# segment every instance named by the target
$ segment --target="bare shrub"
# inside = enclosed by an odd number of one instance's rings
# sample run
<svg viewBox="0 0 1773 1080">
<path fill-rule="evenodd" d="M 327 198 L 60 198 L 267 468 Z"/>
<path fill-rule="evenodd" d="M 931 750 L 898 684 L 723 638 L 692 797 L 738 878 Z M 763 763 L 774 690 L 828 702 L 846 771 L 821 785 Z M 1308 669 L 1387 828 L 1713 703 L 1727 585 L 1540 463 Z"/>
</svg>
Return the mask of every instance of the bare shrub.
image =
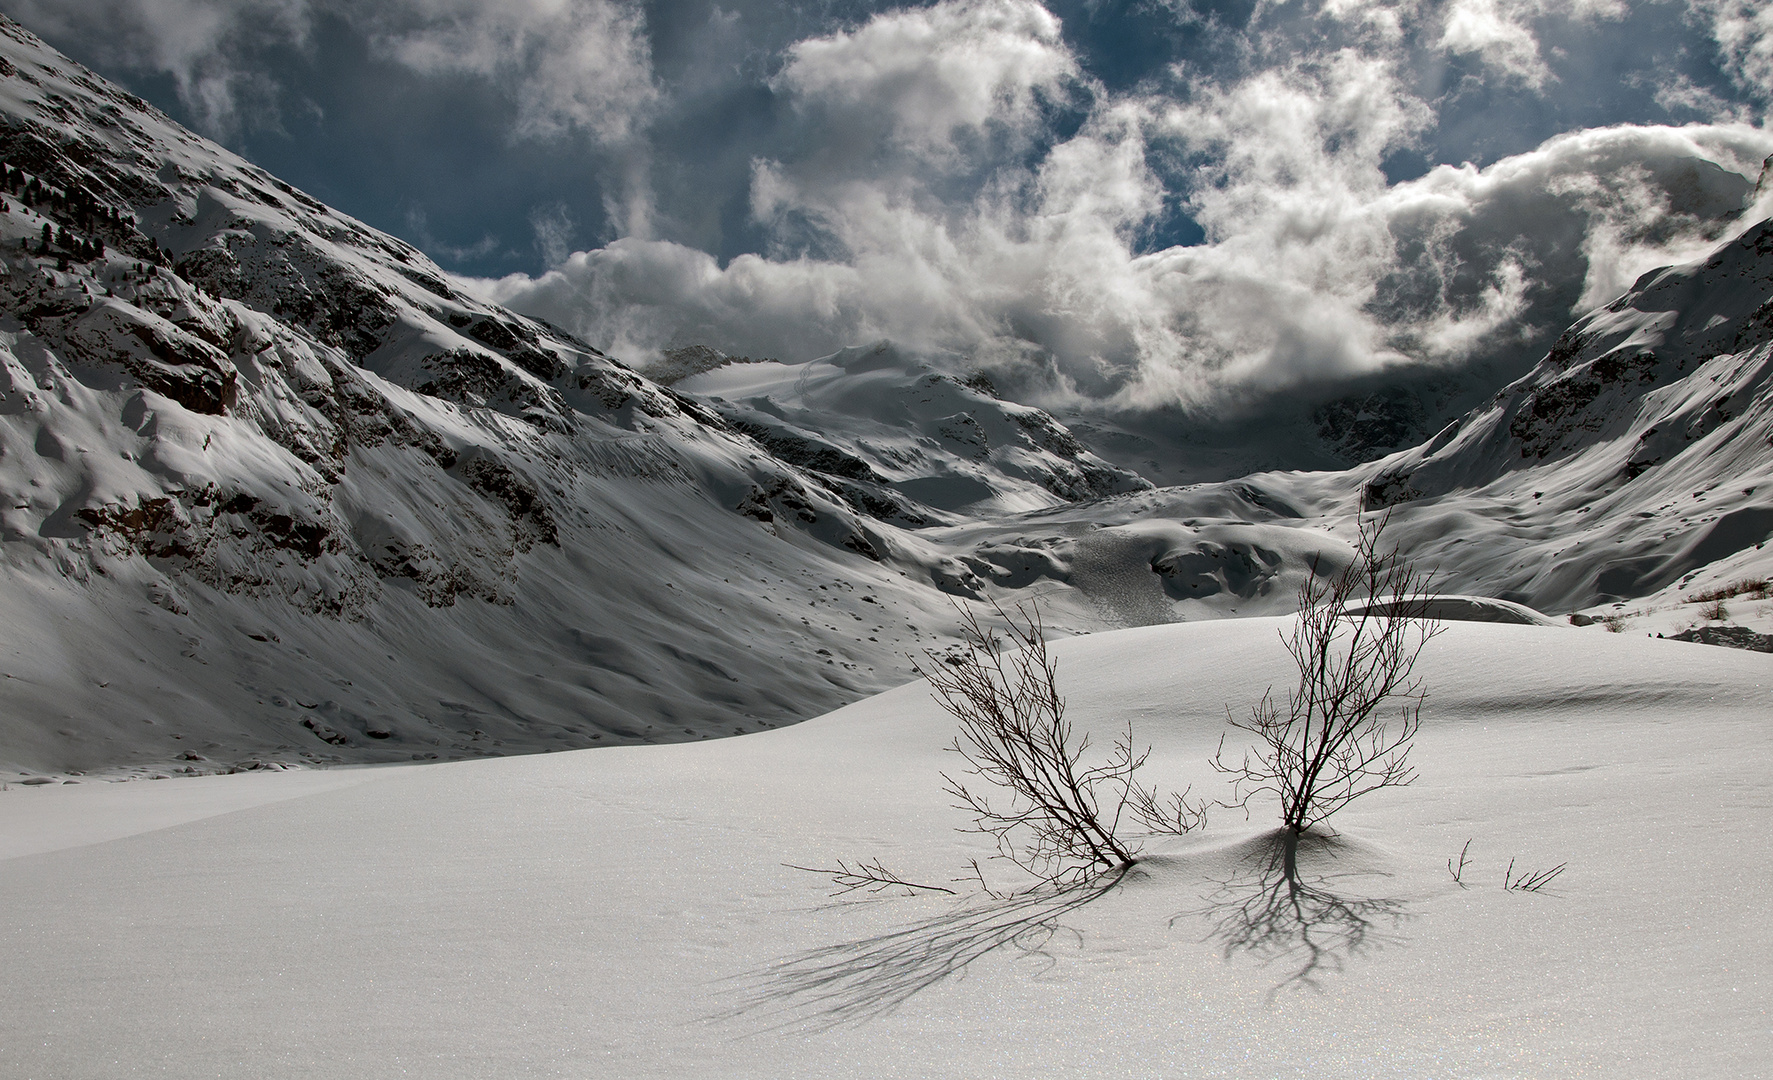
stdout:
<svg viewBox="0 0 1773 1080">
<path fill-rule="evenodd" d="M 957 775 L 942 774 L 948 792 L 973 816 L 975 829 L 995 838 L 1001 856 L 1047 884 L 1073 884 L 1135 862 L 1139 848 L 1121 835 L 1133 820 L 1154 831 L 1185 832 L 1201 824 L 1205 807 L 1188 801 L 1186 792 L 1164 798 L 1134 778 L 1150 751 L 1135 752 L 1131 728 L 1114 742 L 1108 755 L 1091 763 L 1089 734 L 1076 732 L 1065 714 L 1066 702 L 1057 690 L 1057 664 L 1048 647 L 1039 608 L 1018 606 L 1009 613 L 994 603 L 993 610 L 1006 627 L 1002 637 L 983 626 L 976 610 L 962 612 L 962 633 L 971 648 L 957 655 L 935 656 L 925 675 L 939 704 L 960 722 L 960 731 L 949 748 L 966 762 Z"/>
<path fill-rule="evenodd" d="M 1269 690 L 1244 721 L 1228 716 L 1232 726 L 1255 735 L 1260 745 L 1235 762 L 1227 759 L 1223 738 L 1211 765 L 1233 780 L 1235 806 L 1264 791 L 1279 796 L 1284 827 L 1297 835 L 1374 789 L 1410 784 L 1416 774 L 1407 762 L 1426 693 L 1413 671 L 1424 646 L 1441 628 L 1427 617 L 1427 580 L 1394 548 L 1381 548 L 1387 515 L 1361 527 L 1354 557 L 1341 571 L 1324 578 L 1314 571 L 1299 588 L 1300 613 L 1286 644 L 1300 674 L 1283 707 Z M 1394 721 L 1381 718 L 1380 709 L 1390 701 L 1401 707 Z"/>
<path fill-rule="evenodd" d="M 1746 596 L 1750 599 L 1764 599 L 1767 595 L 1770 583 L 1767 578 L 1744 578 L 1735 582 L 1705 590 L 1685 597 L 1687 603 L 1705 603 L 1727 599 L 1739 596 Z"/>
<path fill-rule="evenodd" d="M 1621 633 L 1626 629 L 1627 621 L 1625 616 L 1621 614 L 1609 614 L 1601 617 L 1600 621 L 1609 633 Z"/>
<path fill-rule="evenodd" d="M 1708 621 L 1726 621 L 1729 616 L 1728 608 L 1722 599 L 1714 599 L 1702 605 L 1699 610 L 1701 617 Z"/>
</svg>

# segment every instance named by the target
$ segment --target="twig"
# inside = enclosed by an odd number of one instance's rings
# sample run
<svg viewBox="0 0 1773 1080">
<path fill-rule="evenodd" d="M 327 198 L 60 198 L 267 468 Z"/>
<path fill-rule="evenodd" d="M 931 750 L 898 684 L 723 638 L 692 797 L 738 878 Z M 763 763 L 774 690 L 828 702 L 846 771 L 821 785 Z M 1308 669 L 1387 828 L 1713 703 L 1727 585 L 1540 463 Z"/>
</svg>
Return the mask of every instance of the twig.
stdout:
<svg viewBox="0 0 1773 1080">
<path fill-rule="evenodd" d="M 836 868 L 821 868 L 801 866 L 796 864 L 782 864 L 787 867 L 828 877 L 840 888 L 832 896 L 843 895 L 860 890 L 877 893 L 888 888 L 897 887 L 956 895 L 953 889 L 909 881 L 887 870 L 878 858 L 871 864 L 862 860 L 853 867 L 839 859 Z"/>
<path fill-rule="evenodd" d="M 1468 838 L 1461 850 L 1456 867 L 1452 859 L 1448 859 L 1448 869 L 1454 880 L 1462 889 L 1470 888 L 1462 880 L 1462 874 L 1468 863 L 1468 850 L 1472 841 Z"/>
<path fill-rule="evenodd" d="M 1514 876 L 1513 869 L 1515 861 L 1512 857 L 1505 873 L 1504 888 L 1511 891 L 1539 892 L 1566 869 L 1567 863 L 1561 863 L 1551 869 L 1529 872 L 1524 871 L 1519 877 Z"/>
<path fill-rule="evenodd" d="M 1001 893 L 994 889 L 986 882 L 977 858 L 969 859 L 969 865 L 973 872 L 973 877 L 978 883 L 982 891 L 989 897 L 995 900 L 1006 900 L 1011 898 L 1013 894 L 1009 893 Z"/>
</svg>

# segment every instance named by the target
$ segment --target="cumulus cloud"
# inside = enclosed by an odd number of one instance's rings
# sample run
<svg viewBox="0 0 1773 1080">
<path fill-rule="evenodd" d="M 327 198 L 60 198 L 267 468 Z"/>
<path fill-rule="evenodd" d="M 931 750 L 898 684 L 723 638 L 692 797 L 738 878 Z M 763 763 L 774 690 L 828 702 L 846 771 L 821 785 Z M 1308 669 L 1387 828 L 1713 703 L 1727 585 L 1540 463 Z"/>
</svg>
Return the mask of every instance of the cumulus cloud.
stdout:
<svg viewBox="0 0 1773 1080">
<path fill-rule="evenodd" d="M 804 359 L 876 337 L 993 371 L 1029 400 L 1131 409 L 1173 404 L 1232 410 L 1298 391 L 1321 393 L 1383 371 L 1526 364 L 1579 312 L 1616 294 L 1647 268 L 1695 255 L 1733 228 L 1773 138 L 1739 111 L 1745 95 L 1766 102 L 1773 34 L 1766 6 L 1749 0 L 1688 0 L 1689 33 L 1706 34 L 1738 87 L 1645 68 L 1667 104 L 1716 121 L 1687 127 L 1625 125 L 1581 130 L 1394 182 L 1396 160 L 1430 153 L 1458 101 L 1545 104 L 1573 71 L 1545 41 L 1572 42 L 1572 27 L 1630 16 L 1622 0 L 1325 0 L 1257 5 L 1246 25 L 1172 5 L 1206 45 L 1135 82 L 1097 80 L 1055 16 L 1034 0 L 939 0 L 776 41 L 747 77 L 756 138 L 720 147 L 731 189 L 697 188 L 697 159 L 665 140 L 673 102 L 654 71 L 646 17 L 636 0 L 23 0 L 46 20 L 114 21 L 151 68 L 182 71 L 180 89 L 221 117 L 250 83 L 202 80 L 261 36 L 301 44 L 322 17 L 347 22 L 384 57 L 415 72 L 476 79 L 508 98 L 516 134 L 542 138 L 582 132 L 598 150 L 599 193 L 588 204 L 556 205 L 558 190 L 536 195 L 529 222 L 544 272 L 473 283 L 486 294 L 570 328 L 619 355 L 644 362 L 665 348 L 700 342 L 738 353 Z M 737 7 L 710 23 L 730 45 L 759 13 Z M 700 197 L 706 230 L 690 242 L 682 199 Z M 617 240 L 575 253 L 574 238 L 596 230 Z"/>
<path fill-rule="evenodd" d="M 673 243 L 628 241 L 575 255 L 546 275 L 482 283 L 492 296 L 558 321 L 637 361 L 693 339 L 743 353 L 805 358 L 876 336 L 999 370 L 1004 382 L 1043 402 L 1139 409 L 1176 403 L 1235 410 L 1302 388 L 1315 392 L 1389 369 L 1528 363 L 1572 317 L 1626 289 L 1639 272 L 1700 253 L 1731 227 L 1773 138 L 1747 124 L 1589 129 L 1482 167 L 1443 165 L 1405 183 L 1389 183 L 1382 165 L 1436 125 L 1435 105 L 1412 90 L 1406 36 L 1440 48 L 1472 48 L 1515 82 L 1533 83 L 1543 59 L 1531 26 L 1554 13 L 1542 0 L 1454 0 L 1451 5 L 1335 3 L 1318 14 L 1361 27 L 1348 43 L 1276 61 L 1277 47 L 1236 75 L 1181 72 L 1178 86 L 1114 96 L 1087 80 L 1045 12 L 1029 3 L 950 1 L 795 45 L 773 86 L 797 114 L 844 129 L 850 138 L 819 134 L 803 157 L 755 162 L 751 211 L 780 241 L 773 255 L 744 255 L 726 265 Z M 1141 250 L 1142 237 L 1175 208 L 1207 234 L 1196 246 Z M 1087 119 L 1067 138 L 1044 132 L 1043 101 L 1086 101 Z M 1557 7 L 1557 18 L 1616 18 L 1620 5 L 1600 0 Z M 1021 139 L 1017 154 L 989 148 L 981 133 Z M 964 174 L 976 179 L 960 198 L 946 179 Z"/>
<path fill-rule="evenodd" d="M 1376 160 L 1423 123 L 1422 106 L 1397 93 L 1380 67 L 1346 55 L 1313 72 L 1271 73 L 1181 110 L 1146 100 L 1119 102 L 1055 147 L 1010 198 L 987 191 L 960 213 L 929 214 L 879 191 L 871 208 L 855 193 L 844 258 L 774 260 L 747 254 L 723 267 L 706 254 L 663 241 L 625 241 L 574 255 L 550 274 L 479 283 L 493 297 L 571 327 L 621 355 L 643 361 L 662 347 L 701 340 L 734 351 L 801 359 L 877 336 L 1022 376 L 1030 396 L 1049 403 L 1137 409 L 1177 403 L 1222 409 L 1257 403 L 1291 387 L 1326 385 L 1398 366 L 1443 366 L 1543 345 L 1584 307 L 1610 299 L 1652 266 L 1690 257 L 1726 234 L 1773 137 L 1748 125 L 1602 129 L 1566 136 L 1484 168 L 1442 166 L 1409 183 L 1387 184 Z M 1163 202 L 1162 184 L 1145 163 L 1154 146 L 1177 139 L 1213 156 L 1190 203 L 1209 234 L 1204 244 L 1139 254 L 1133 238 Z"/>
<path fill-rule="evenodd" d="M 1408 183 L 1390 184 L 1381 164 L 1435 124 L 1434 110 L 1403 81 L 1394 49 L 1349 46 L 1264 67 L 1226 82 L 1202 74 L 1168 94 L 1110 95 L 1085 81 L 1045 12 L 1027 3 L 949 1 L 924 10 L 883 15 L 856 29 L 795 45 L 774 87 L 811 124 L 844 127 L 848 140 L 818 129 L 803 158 L 755 162 L 751 210 L 780 241 L 774 255 L 748 254 L 726 264 L 677 243 L 631 239 L 573 256 L 539 279 L 521 275 L 479 286 L 498 299 L 571 327 L 614 352 L 643 361 L 665 347 L 703 341 L 734 352 L 802 359 L 873 337 L 995 368 L 1045 403 L 1138 409 L 1177 402 L 1230 409 L 1300 386 L 1322 387 L 1392 368 L 1450 366 L 1541 346 L 1586 305 L 1606 301 L 1646 268 L 1696 253 L 1728 224 L 1773 137 L 1752 127 L 1622 128 L 1581 132 L 1487 166 L 1442 166 Z M 1141 252 L 1140 238 L 1175 204 L 1205 231 L 1202 244 Z M 1042 100 L 1087 99 L 1089 115 L 1072 135 L 1040 144 Z M 985 131 L 1041 147 L 1036 156 L 981 151 Z M 945 179 L 971 170 L 979 179 L 958 199 Z"/>
<path fill-rule="evenodd" d="M 1034 0 L 981 0 L 878 15 L 856 30 L 795 42 L 773 84 L 802 113 L 817 114 L 828 138 L 843 132 L 851 144 L 904 151 L 926 164 L 951 163 L 964 155 L 964 147 L 996 131 L 1024 135 L 1040 124 L 1039 99 L 1059 95 L 1065 83 L 1078 76 L 1077 64 L 1061 39 L 1059 21 Z"/>
<path fill-rule="evenodd" d="M 839 254 L 874 261 L 890 250 L 909 278 L 898 288 L 910 291 L 932 282 L 930 269 L 948 260 L 940 252 L 966 240 L 962 233 L 981 228 L 980 185 L 996 186 L 999 199 L 1025 195 L 1029 177 L 1002 164 L 1025 157 L 1046 133 L 1048 109 L 1088 90 L 1052 16 L 1034 0 L 952 0 L 932 7 L 877 15 L 859 28 L 793 43 L 770 86 L 790 110 L 793 153 L 754 160 L 750 203 L 754 219 L 770 228 L 776 255 Z"/>
</svg>

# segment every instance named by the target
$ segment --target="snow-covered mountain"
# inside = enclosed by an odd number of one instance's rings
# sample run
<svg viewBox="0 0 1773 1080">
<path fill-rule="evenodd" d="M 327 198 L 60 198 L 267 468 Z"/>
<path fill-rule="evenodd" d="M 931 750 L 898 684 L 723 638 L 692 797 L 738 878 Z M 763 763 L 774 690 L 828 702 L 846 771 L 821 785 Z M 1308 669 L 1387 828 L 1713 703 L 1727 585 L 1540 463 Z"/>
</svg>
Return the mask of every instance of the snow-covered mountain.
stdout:
<svg viewBox="0 0 1773 1080">
<path fill-rule="evenodd" d="M 909 678 L 909 654 L 945 637 L 950 593 L 976 591 L 968 568 L 901 527 L 935 515 L 917 497 L 918 468 L 902 462 L 890 471 L 904 494 L 765 425 L 722 416 L 551 327 L 475 300 L 417 250 L 325 207 L 83 70 L 10 21 L 0 21 L 0 366 L 0 575 L 4 576 L 0 717 L 6 765 L 71 770 L 171 761 L 199 772 L 252 760 L 375 761 L 727 735 L 805 717 Z M 968 475 L 1006 500 L 1041 506 L 1143 483 L 1088 456 L 1046 415 L 943 383 L 988 423 L 1026 433 L 1008 459 L 968 459 Z"/>
<path fill-rule="evenodd" d="M 886 341 L 799 365 L 765 362 L 723 365 L 688 377 L 675 386 L 706 400 L 730 423 L 784 459 L 855 486 L 854 502 L 879 507 L 883 516 L 913 525 L 1042 509 L 1101 496 L 1152 488 L 1151 483 L 1096 456 L 1044 411 L 999 400 L 983 376 L 965 383 L 905 356 Z"/>
<path fill-rule="evenodd" d="M 1572 325 L 1535 369 L 1420 445 L 1346 471 L 1261 473 L 1230 482 L 1170 488 L 1032 515 L 1016 525 L 1025 536 L 1036 521 L 1070 522 L 1063 538 L 1029 542 L 1006 536 L 999 524 L 950 531 L 946 539 L 962 557 L 1000 564 L 980 576 L 1013 585 L 1037 576 L 1060 586 L 1076 581 L 1063 559 L 1037 562 L 1031 547 L 1062 555 L 1111 542 L 1134 546 L 1161 580 L 1132 571 L 1139 559 L 1119 560 L 1114 591 L 1097 587 L 1091 602 L 1143 613 L 1145 621 L 1279 611 L 1290 602 L 1301 558 L 1335 558 L 1361 509 L 1390 511 L 1389 535 L 1448 591 L 1500 598 L 1559 613 L 1694 607 L 1683 599 L 1773 578 L 1773 574 L 1773 341 L 1773 222 L 1764 218 L 1773 191 L 1765 178 L 1741 230 L 1704 259 L 1647 273 L 1623 296 Z M 1764 603 L 1753 611 L 1763 624 L 1773 619 Z M 1027 570 L 1012 570 L 1007 551 Z"/>
<path fill-rule="evenodd" d="M 1160 489 L 1110 460 L 1137 461 L 1139 433 L 1098 426 L 1083 437 L 1130 440 L 1100 457 L 1048 413 L 996 398 L 989 383 L 931 371 L 884 342 L 804 363 L 737 362 L 710 349 L 682 350 L 655 382 L 558 329 L 477 299 L 415 249 L 326 207 L 83 70 L 10 21 L 0 20 L 0 770 L 132 771 L 445 758 L 736 734 L 804 718 L 907 680 L 913 655 L 952 643 L 956 598 L 1041 599 L 1057 633 L 1287 611 L 1306 568 L 1340 562 L 1362 503 L 1393 508 L 1395 536 L 1453 592 L 1502 597 L 1557 613 L 1773 571 L 1760 546 L 1773 526 L 1768 371 L 1773 238 L 1766 224 L 1744 231 L 1709 260 L 1648 275 L 1628 296 L 1578 323 L 1535 371 L 1424 445 L 1345 472 L 1268 472 L 1234 481 Z M 1372 409 L 1341 418 L 1356 440 Z"/>
<path fill-rule="evenodd" d="M 1572 325 L 1533 371 L 1423 445 L 1355 470 L 1369 505 L 1395 507 L 1401 534 L 1426 563 L 1440 566 L 1467 588 L 1561 611 L 1768 575 L 1773 560 L 1763 546 L 1773 532 L 1773 221 L 1761 220 L 1704 259 L 1647 273 L 1623 296 Z"/>
</svg>

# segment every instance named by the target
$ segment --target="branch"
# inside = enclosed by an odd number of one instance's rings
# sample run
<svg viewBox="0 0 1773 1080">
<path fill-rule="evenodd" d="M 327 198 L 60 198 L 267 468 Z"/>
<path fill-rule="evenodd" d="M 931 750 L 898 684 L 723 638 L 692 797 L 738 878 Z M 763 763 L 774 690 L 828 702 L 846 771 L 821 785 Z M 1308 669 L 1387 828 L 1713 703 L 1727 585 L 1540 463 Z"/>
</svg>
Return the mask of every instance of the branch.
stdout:
<svg viewBox="0 0 1773 1080">
<path fill-rule="evenodd" d="M 828 877 L 840 888 L 832 896 L 844 895 L 859 890 L 877 893 L 893 886 L 955 895 L 954 890 L 944 887 L 918 883 L 907 880 L 887 870 L 878 858 L 871 865 L 865 861 L 858 862 L 853 868 L 842 860 L 837 860 L 837 868 L 819 868 L 802 866 L 795 864 L 781 864 L 787 867 Z"/>
</svg>

